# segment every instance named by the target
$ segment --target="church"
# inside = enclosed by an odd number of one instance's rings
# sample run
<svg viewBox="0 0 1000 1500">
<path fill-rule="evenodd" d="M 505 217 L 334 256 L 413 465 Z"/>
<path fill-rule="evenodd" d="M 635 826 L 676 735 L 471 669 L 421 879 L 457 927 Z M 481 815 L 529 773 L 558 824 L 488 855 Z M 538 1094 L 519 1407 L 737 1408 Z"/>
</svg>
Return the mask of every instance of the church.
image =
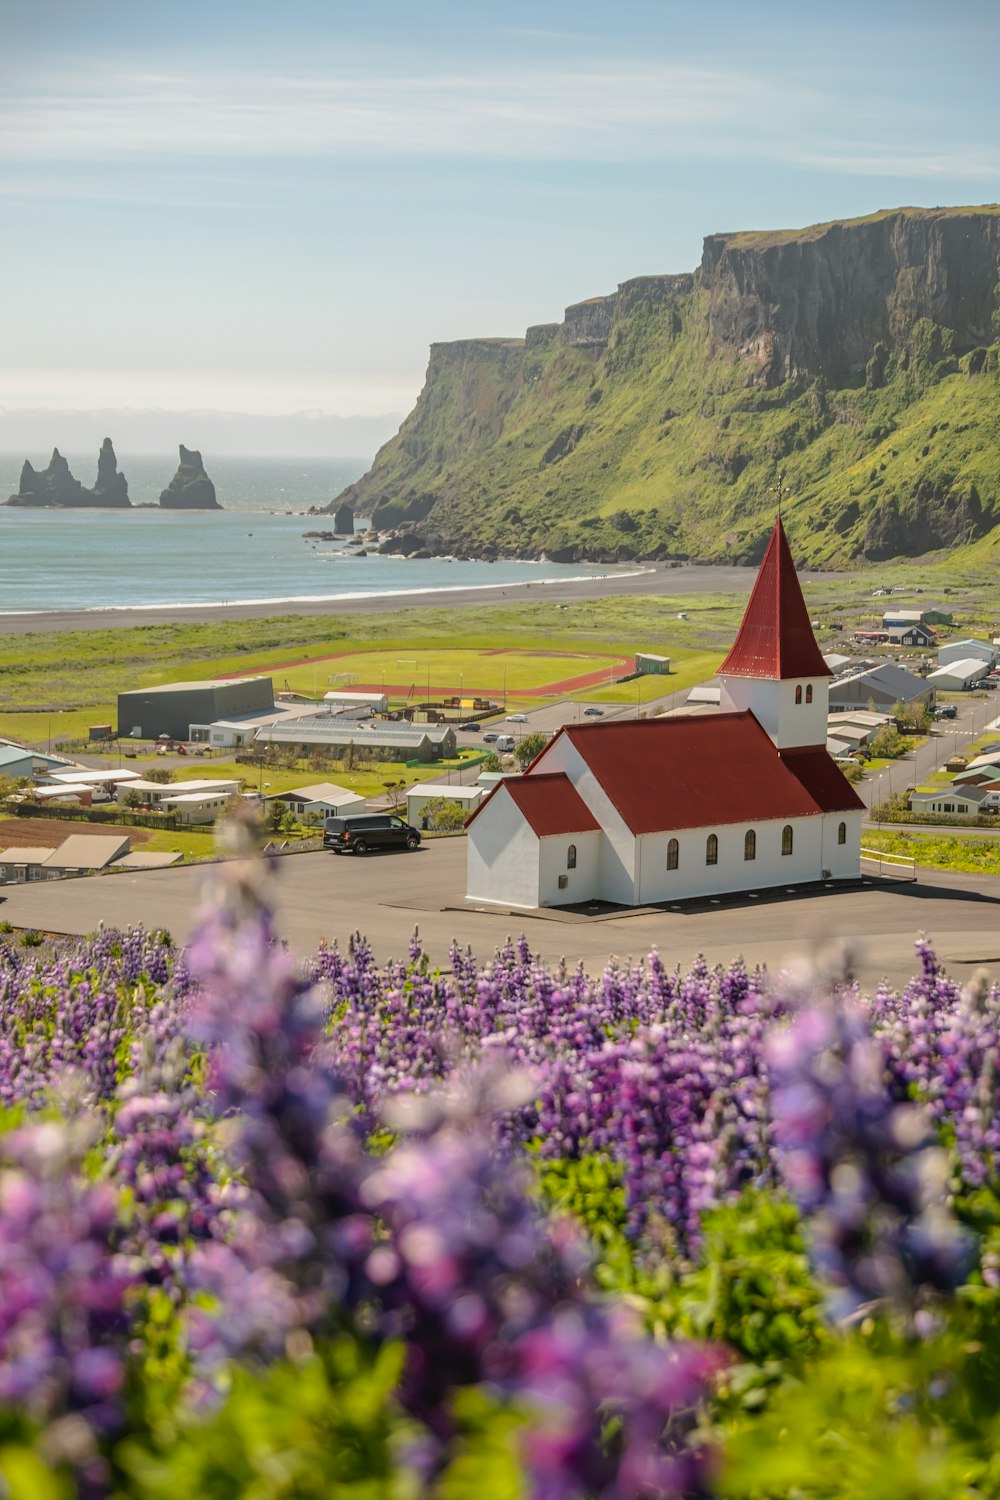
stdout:
<svg viewBox="0 0 1000 1500">
<path fill-rule="evenodd" d="M 722 713 L 563 726 L 522 775 L 499 783 L 468 821 L 468 899 L 529 909 L 601 900 L 630 907 L 859 876 L 863 803 L 826 751 L 830 672 L 815 640 L 781 519 L 777 520 L 735 641 L 719 672 Z"/>
</svg>

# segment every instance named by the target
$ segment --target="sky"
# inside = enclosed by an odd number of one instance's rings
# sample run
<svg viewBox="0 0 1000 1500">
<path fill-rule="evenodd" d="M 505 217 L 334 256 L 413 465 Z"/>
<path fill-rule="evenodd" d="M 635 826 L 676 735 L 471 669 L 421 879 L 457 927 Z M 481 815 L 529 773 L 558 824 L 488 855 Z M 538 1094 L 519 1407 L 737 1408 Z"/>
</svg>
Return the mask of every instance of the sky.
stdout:
<svg viewBox="0 0 1000 1500">
<path fill-rule="evenodd" d="M 0 410 L 6 447 L 20 411 L 152 410 L 383 417 L 390 431 L 418 395 L 431 341 L 522 333 L 529 324 L 559 320 L 565 306 L 640 274 L 693 270 L 708 232 L 797 226 L 899 206 L 996 202 L 1000 197 L 1000 115 L 996 100 L 1000 13 L 996 0 L 843 0 L 823 6 L 780 0 L 505 1 L 359 0 L 0 0 L 0 214 L 5 225 L 0 283 Z"/>
</svg>

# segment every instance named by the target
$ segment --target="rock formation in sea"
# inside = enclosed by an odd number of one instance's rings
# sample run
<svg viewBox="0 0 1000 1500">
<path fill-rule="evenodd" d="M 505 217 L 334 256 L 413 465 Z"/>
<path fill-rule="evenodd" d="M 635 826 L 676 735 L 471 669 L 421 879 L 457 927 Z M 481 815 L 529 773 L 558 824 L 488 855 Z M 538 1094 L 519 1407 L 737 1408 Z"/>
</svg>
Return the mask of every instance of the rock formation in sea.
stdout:
<svg viewBox="0 0 1000 1500">
<path fill-rule="evenodd" d="M 217 500 L 214 485 L 205 472 L 200 452 L 186 449 L 182 443 L 179 447 L 180 464 L 171 482 L 161 494 L 159 503 L 162 508 L 177 509 L 222 509 Z"/>
<path fill-rule="evenodd" d="M 349 502 L 344 502 L 337 507 L 334 514 L 334 530 L 339 535 L 353 536 L 355 528 L 354 508 Z"/>
<path fill-rule="evenodd" d="M 54 448 L 48 467 L 37 471 L 27 459 L 23 466 L 17 494 L 10 497 L 6 503 L 12 506 L 43 508 L 131 508 L 125 475 L 119 473 L 111 439 L 105 438 L 99 455 L 97 480 L 93 489 L 88 489 L 71 473 L 67 460 Z"/>
</svg>

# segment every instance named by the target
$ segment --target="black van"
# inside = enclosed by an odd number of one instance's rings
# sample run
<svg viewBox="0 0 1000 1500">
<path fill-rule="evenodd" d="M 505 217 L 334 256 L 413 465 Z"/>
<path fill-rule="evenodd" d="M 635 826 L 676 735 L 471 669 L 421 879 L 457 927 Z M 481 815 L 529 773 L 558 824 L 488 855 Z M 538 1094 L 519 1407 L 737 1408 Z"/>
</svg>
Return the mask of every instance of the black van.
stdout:
<svg viewBox="0 0 1000 1500">
<path fill-rule="evenodd" d="M 397 815 L 387 814 L 373 814 L 342 817 L 330 816 L 324 820 L 324 847 L 339 853 L 351 852 L 360 855 L 367 854 L 370 849 L 394 848 L 418 849 L 421 843 L 420 832 Z"/>
</svg>

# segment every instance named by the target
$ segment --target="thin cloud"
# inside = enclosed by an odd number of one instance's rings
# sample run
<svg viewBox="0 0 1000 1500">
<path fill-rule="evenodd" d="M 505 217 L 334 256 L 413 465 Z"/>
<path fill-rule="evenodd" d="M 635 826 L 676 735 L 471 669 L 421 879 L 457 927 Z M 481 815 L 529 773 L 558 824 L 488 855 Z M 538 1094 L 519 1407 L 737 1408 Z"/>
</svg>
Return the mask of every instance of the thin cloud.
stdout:
<svg viewBox="0 0 1000 1500">
<path fill-rule="evenodd" d="M 858 104 L 795 76 L 767 77 L 755 70 L 675 64 L 610 63 L 602 68 L 457 71 L 377 77 L 359 66 L 329 73 L 241 71 L 190 73 L 109 68 L 81 79 L 69 73 L 47 80 L 45 88 L 11 87 L 0 102 L 0 152 L 14 165 L 105 163 L 177 158 L 190 162 L 217 159 L 467 160 L 638 163 L 677 160 L 765 161 L 836 173 L 983 180 L 998 173 L 997 156 L 980 145 L 952 141 L 942 149 L 940 123 L 934 117 L 859 110 Z M 843 119 L 852 119 L 854 136 L 843 134 Z"/>
</svg>

